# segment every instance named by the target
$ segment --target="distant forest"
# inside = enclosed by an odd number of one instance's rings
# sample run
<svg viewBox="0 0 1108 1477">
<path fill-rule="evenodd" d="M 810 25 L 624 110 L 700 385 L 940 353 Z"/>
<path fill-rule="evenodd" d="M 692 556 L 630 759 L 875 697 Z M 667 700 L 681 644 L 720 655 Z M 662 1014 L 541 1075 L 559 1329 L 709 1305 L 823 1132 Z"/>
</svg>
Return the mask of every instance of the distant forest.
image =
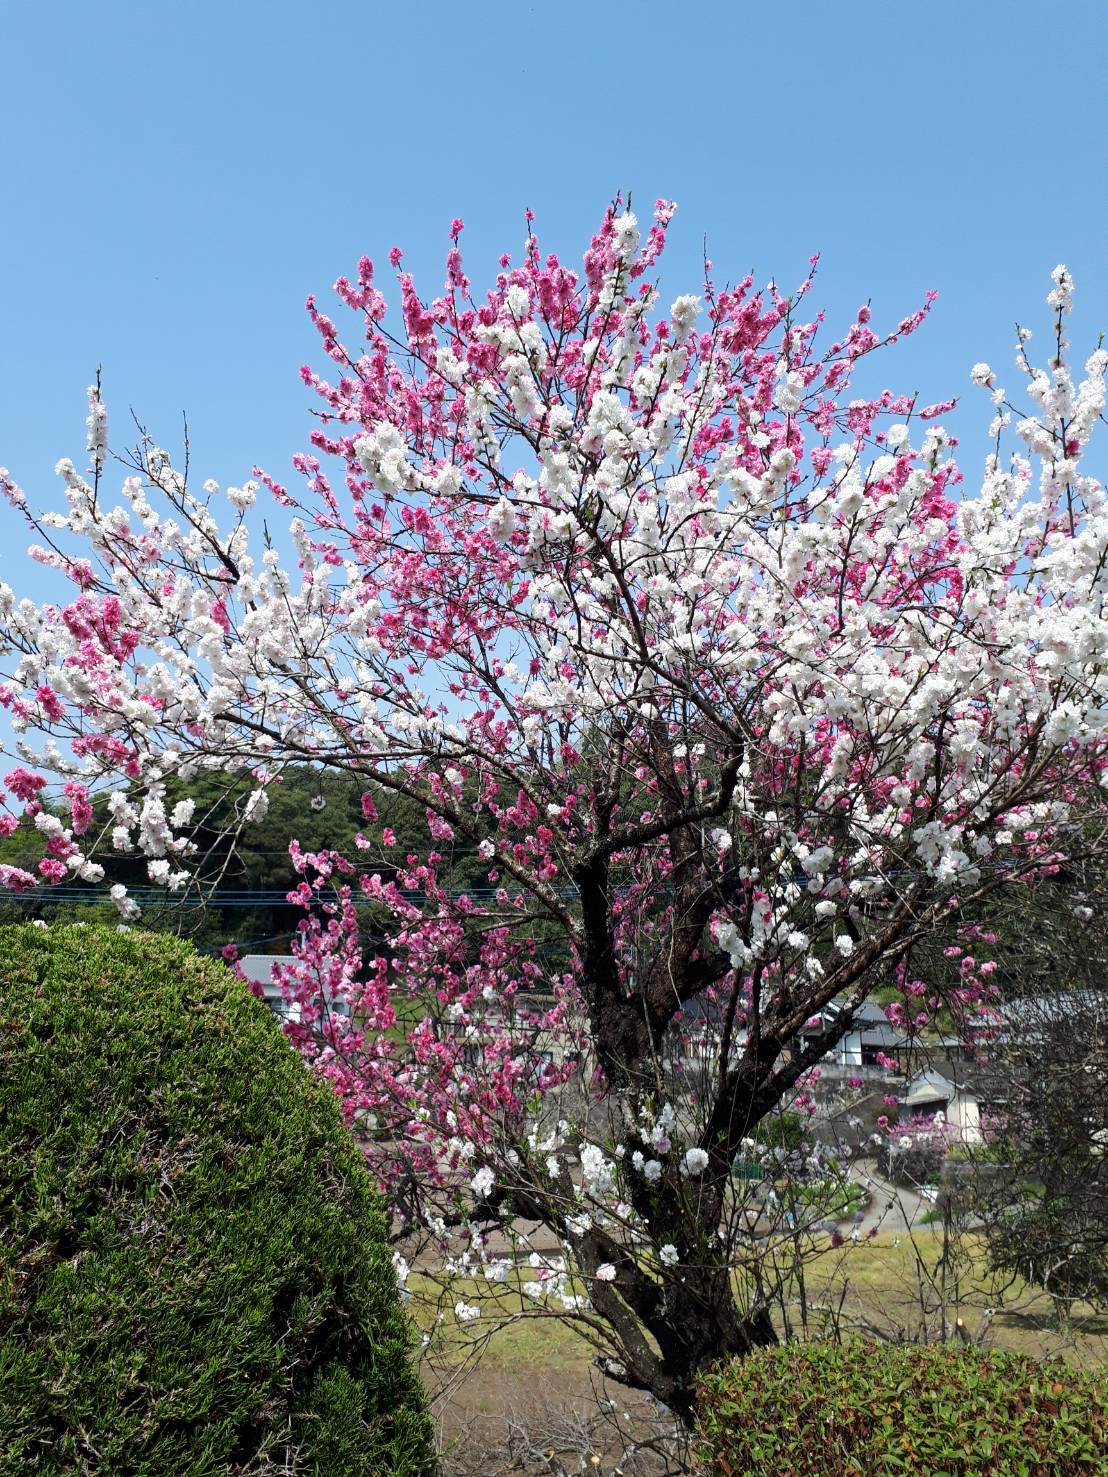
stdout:
<svg viewBox="0 0 1108 1477">
<path fill-rule="evenodd" d="M 426 820 L 419 804 L 374 788 L 378 820 L 368 824 L 360 806 L 365 783 L 308 765 L 289 766 L 268 788 L 269 806 L 264 820 L 244 822 L 241 815 L 255 780 L 214 774 L 167 787 L 166 809 L 185 796 L 194 800 L 197 881 L 176 896 L 150 885 L 144 857 L 113 851 L 103 796 L 97 802 L 93 834 L 105 837 L 89 854 L 105 869 L 105 881 L 0 895 L 0 923 L 38 917 L 48 921 L 119 921 L 106 889 L 114 882 L 124 883 L 144 908 L 140 927 L 188 936 L 202 952 L 216 953 L 230 942 L 243 952 L 283 952 L 305 913 L 285 896 L 299 882 L 288 854 L 289 839 L 296 837 L 305 851 L 335 850 L 387 877 L 383 856 L 425 855 L 430 841 Z M 977 935 L 973 950 L 979 958 L 996 958 L 994 978 L 1005 998 L 1076 989 L 1103 989 L 1108 978 L 1108 940 L 1103 925 L 1108 909 L 1108 861 L 1096 846 L 1088 859 L 1022 888 L 1007 889 L 966 920 L 996 932 L 995 944 Z M 436 846 L 448 863 L 439 873 L 451 892 L 488 892 L 487 865 L 469 845 Z M 33 871 L 45 852 L 42 837 L 26 820 L 12 836 L 0 839 L 0 861 Z M 932 939 L 908 961 L 911 973 L 926 981 L 948 980 L 952 967 L 942 951 L 951 938 Z M 367 906 L 363 911 L 366 941 L 383 936 L 385 917 Z M 396 836 L 396 845 L 382 854 L 381 833 L 387 825 Z M 360 831 L 372 841 L 371 850 L 361 852 L 354 841 Z M 876 999 L 890 992 L 879 986 Z"/>
<path fill-rule="evenodd" d="M 221 774 L 167 787 L 166 809 L 185 797 L 193 799 L 196 882 L 176 895 L 150 885 L 145 858 L 113 850 L 102 796 L 90 835 L 106 834 L 88 855 L 105 869 L 105 881 L 94 885 L 75 883 L 0 897 L 0 923 L 38 917 L 48 921 L 118 922 L 118 915 L 106 892 L 110 885 L 123 882 L 143 908 L 141 928 L 168 931 L 188 937 L 204 952 L 215 952 L 232 942 L 243 952 L 283 952 L 304 913 L 284 896 L 299 882 L 289 856 L 289 839 L 296 837 L 305 851 L 336 850 L 356 860 L 360 855 L 354 839 L 360 830 L 373 838 L 373 869 L 381 872 L 381 827 L 390 825 L 397 839 L 393 853 L 399 862 L 411 852 L 425 852 L 429 836 L 421 807 L 394 795 L 374 792 L 380 819 L 371 827 L 361 810 L 362 784 L 306 765 L 286 768 L 268 788 L 269 808 L 264 820 L 245 822 L 240 817 L 254 780 L 232 784 Z M 33 872 L 45 853 L 43 837 L 26 819 L 12 836 L 0 839 L 0 861 Z M 453 891 L 487 887 L 487 867 L 469 848 L 459 848 L 444 876 Z M 367 932 L 374 933 L 376 921 L 367 908 Z"/>
</svg>

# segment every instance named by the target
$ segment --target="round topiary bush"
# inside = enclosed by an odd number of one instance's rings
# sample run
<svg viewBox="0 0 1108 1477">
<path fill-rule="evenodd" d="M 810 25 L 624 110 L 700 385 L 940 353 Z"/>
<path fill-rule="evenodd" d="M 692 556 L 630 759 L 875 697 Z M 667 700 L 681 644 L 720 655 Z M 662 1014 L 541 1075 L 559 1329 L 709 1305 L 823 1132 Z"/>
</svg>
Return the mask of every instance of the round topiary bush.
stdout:
<svg viewBox="0 0 1108 1477">
<path fill-rule="evenodd" d="M 327 1088 L 312 1079 L 268 1012 L 221 966 L 174 939 L 109 928 L 0 927 L 0 1472 L 148 1474 L 152 1477 L 256 1477 L 266 1474 L 418 1474 L 434 1470 L 430 1432 L 375 1190 Z"/>
<path fill-rule="evenodd" d="M 858 1342 L 843 1344 L 797 1344 L 764 1349 L 711 1374 L 701 1389 L 699 1438 L 707 1471 L 731 1477 L 777 1477 L 892 1477 L 911 1473 L 966 1477 L 986 1473 L 993 1477 L 1085 1477 L 1108 1471 L 1108 1383 L 1057 1362 L 1041 1365 L 1018 1353 L 961 1346 L 895 1346 Z"/>
</svg>

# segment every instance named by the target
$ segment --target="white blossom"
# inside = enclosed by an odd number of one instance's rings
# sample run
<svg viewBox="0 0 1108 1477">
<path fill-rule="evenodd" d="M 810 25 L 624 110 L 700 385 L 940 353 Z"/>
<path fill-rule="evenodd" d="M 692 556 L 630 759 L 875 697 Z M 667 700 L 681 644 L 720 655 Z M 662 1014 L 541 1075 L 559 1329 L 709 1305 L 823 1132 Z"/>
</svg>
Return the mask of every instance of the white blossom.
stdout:
<svg viewBox="0 0 1108 1477">
<path fill-rule="evenodd" d="M 516 524 L 516 514 L 513 505 L 505 498 L 501 497 L 489 510 L 487 521 L 490 534 L 497 540 L 504 541 L 510 539 Z"/>
<path fill-rule="evenodd" d="M 492 1190 L 495 1182 L 495 1176 L 493 1170 L 488 1166 L 481 1166 L 474 1175 L 470 1182 L 471 1188 L 478 1197 L 483 1199 L 488 1197 Z"/>
<path fill-rule="evenodd" d="M 707 1168 L 709 1161 L 709 1156 L 706 1151 L 697 1146 L 686 1151 L 681 1162 L 681 1168 L 682 1174 L 688 1177 L 697 1177 Z"/>
</svg>

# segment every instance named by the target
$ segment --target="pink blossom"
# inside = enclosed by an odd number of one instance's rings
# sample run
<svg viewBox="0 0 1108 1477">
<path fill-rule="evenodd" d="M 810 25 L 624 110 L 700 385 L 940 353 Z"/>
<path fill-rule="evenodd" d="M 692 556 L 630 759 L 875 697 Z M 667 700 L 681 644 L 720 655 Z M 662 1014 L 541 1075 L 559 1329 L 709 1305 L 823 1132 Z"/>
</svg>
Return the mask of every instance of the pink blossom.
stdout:
<svg viewBox="0 0 1108 1477">
<path fill-rule="evenodd" d="M 18 767 L 4 776 L 4 782 L 13 794 L 24 801 L 32 801 L 47 782 L 44 776 L 34 774 L 23 767 Z"/>
</svg>

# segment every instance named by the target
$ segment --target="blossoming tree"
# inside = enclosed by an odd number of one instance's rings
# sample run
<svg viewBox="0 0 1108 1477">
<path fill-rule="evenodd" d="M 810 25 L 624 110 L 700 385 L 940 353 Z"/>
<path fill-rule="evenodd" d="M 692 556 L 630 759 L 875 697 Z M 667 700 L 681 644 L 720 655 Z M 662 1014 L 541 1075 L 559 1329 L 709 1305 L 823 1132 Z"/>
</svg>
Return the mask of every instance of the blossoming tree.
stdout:
<svg viewBox="0 0 1108 1477">
<path fill-rule="evenodd" d="M 308 919 L 284 986 L 301 1008 L 286 1029 L 335 1090 L 394 1201 L 399 1232 L 437 1237 L 466 1284 L 454 1311 L 464 1321 L 509 1285 L 534 1312 L 577 1318 L 616 1374 L 687 1417 L 698 1370 L 775 1337 L 758 1265 L 757 1224 L 738 1212 L 732 1160 L 776 1106 L 804 1101 L 813 1071 L 878 984 L 898 988 L 889 1018 L 920 1032 L 938 1008 L 974 1006 L 987 985 L 963 939 L 945 994 L 914 979 L 911 956 L 987 893 L 1049 870 L 1103 812 L 1108 509 L 1080 460 L 1104 405 L 1104 351 L 1073 382 L 1062 329 L 1073 288 L 1064 268 L 1054 272 L 1055 335 L 1044 370 L 1019 349 L 1032 408 L 1014 427 L 1025 450 L 1000 460 L 1012 407 L 985 364 L 972 377 L 993 395 L 997 444 L 978 490 L 962 488 L 938 415 L 905 396 L 850 397 L 858 361 L 918 328 L 927 306 L 879 336 L 865 307 L 837 339 L 805 307 L 811 277 L 790 298 L 750 280 L 662 300 L 656 271 L 674 206 L 660 201 L 648 234 L 617 201 L 574 270 L 542 251 L 529 223 L 521 260 L 505 257 L 484 298 L 470 288 L 454 222 L 443 290 L 424 300 L 394 249 L 400 315 L 390 315 L 368 259 L 335 289 L 362 333 L 356 346 L 309 300 L 333 375 L 302 372 L 322 406 L 295 492 L 259 470 L 243 488 L 198 487 L 144 438 L 115 503 L 107 495 L 107 422 L 98 387 L 90 393 L 88 474 L 60 462 L 68 510 L 38 518 L 34 557 L 73 583 L 66 602 L 37 605 L 0 594 L 8 678 L 0 693 L 21 752 L 5 782 L 8 829 L 29 814 L 48 840 L 39 875 L 6 867 L 9 888 L 102 877 L 103 850 L 145 853 L 152 884 L 184 893 L 202 873 L 189 800 L 168 805 L 166 784 L 211 770 L 249 777 L 240 822 L 261 817 L 283 764 L 309 762 L 350 775 L 366 816 L 355 856 L 293 851 Z M 290 514 L 295 567 L 251 538 L 252 510 L 263 487 Z M 389 806 L 417 806 L 426 819 L 426 845 L 398 855 Z M 480 867 L 480 882 L 460 892 L 445 879 L 461 855 Z M 3 473 L 8 499 L 25 509 L 24 493 Z M 138 909 L 115 887 L 124 921 Z"/>
</svg>

